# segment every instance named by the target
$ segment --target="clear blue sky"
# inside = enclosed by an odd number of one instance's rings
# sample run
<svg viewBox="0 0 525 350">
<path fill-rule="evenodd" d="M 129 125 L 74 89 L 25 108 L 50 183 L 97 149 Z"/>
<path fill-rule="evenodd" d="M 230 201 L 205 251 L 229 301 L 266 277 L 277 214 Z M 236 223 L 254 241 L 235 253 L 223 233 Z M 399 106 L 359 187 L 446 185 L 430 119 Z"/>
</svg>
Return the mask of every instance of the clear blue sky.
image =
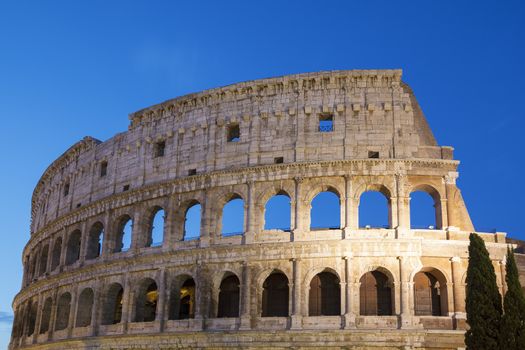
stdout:
<svg viewBox="0 0 525 350">
<path fill-rule="evenodd" d="M 519 1 L 411 1 L 268 1 L 257 3 L 253 1 L 1 1 L 0 2 L 0 182 L 2 196 L 0 202 L 2 244 L 0 256 L 3 286 L 0 290 L 0 347 L 6 343 L 9 336 L 12 297 L 20 288 L 22 249 L 29 236 L 30 199 L 33 187 L 46 166 L 71 145 L 87 134 L 103 140 L 128 128 L 128 113 L 179 95 L 241 81 L 307 71 L 366 68 L 403 68 L 405 81 L 413 88 L 439 143 L 454 146 L 456 158 L 461 160 L 459 184 L 477 229 L 496 229 L 508 232 L 511 236 L 525 239 L 522 223 L 524 190 L 525 112 L 524 66 L 525 58 L 525 5 Z"/>
</svg>

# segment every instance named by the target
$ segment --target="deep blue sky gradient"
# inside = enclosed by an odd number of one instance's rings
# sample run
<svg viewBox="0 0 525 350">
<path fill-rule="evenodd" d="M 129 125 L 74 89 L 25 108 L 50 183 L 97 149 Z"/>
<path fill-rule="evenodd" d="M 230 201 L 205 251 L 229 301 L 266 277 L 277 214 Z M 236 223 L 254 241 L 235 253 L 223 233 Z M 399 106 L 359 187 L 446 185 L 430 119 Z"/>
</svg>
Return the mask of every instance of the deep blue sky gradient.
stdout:
<svg viewBox="0 0 525 350">
<path fill-rule="evenodd" d="M 129 113 L 179 95 L 246 80 L 303 72 L 340 69 L 403 68 L 403 80 L 413 88 L 440 145 L 454 145 L 456 158 L 461 160 L 459 184 L 474 223 L 478 229 L 507 231 L 513 237 L 525 239 L 522 222 L 524 190 L 524 120 L 525 4 L 519 1 L 267 1 L 258 3 L 251 1 L 0 1 L 0 182 L 2 198 L 0 204 L 2 242 L 0 260 L 4 284 L 0 291 L 0 347 L 7 342 L 11 300 L 20 287 L 22 249 L 29 236 L 30 195 L 44 169 L 66 149 L 87 134 L 103 140 L 127 129 Z"/>
</svg>

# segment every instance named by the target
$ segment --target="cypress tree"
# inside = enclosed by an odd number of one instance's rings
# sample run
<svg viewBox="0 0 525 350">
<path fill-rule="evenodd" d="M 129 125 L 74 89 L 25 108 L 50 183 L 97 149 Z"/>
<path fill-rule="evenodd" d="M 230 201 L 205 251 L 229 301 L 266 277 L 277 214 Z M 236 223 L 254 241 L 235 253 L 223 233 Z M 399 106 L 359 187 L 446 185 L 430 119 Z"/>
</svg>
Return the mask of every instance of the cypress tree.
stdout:
<svg viewBox="0 0 525 350">
<path fill-rule="evenodd" d="M 469 247 L 469 258 L 466 281 L 466 302 L 467 322 L 470 327 L 465 334 L 465 342 L 468 350 L 493 350 L 500 349 L 499 336 L 502 312 L 501 296 L 498 289 L 495 272 L 484 242 L 477 234 L 471 233 L 469 237 L 470 242 Z"/>
<path fill-rule="evenodd" d="M 501 332 L 501 349 L 518 350 L 525 348 L 525 298 L 523 294 L 519 280 L 519 275 L 513 252 L 509 247 L 507 253 L 506 277 L 507 291 L 504 297 L 504 314 L 502 319 Z"/>
</svg>

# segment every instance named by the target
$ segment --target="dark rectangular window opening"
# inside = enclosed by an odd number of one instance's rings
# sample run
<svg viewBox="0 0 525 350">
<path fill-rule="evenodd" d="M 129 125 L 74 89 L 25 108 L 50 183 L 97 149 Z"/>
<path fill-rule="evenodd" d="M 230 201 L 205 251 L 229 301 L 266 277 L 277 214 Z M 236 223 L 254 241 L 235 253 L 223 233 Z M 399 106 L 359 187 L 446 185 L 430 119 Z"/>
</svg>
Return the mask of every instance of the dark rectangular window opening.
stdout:
<svg viewBox="0 0 525 350">
<path fill-rule="evenodd" d="M 160 141 L 155 144 L 154 153 L 154 157 L 163 157 L 165 154 L 165 148 L 166 144 L 165 141 Z"/>
<path fill-rule="evenodd" d="M 274 158 L 274 163 L 276 164 L 280 164 L 284 162 L 284 158 L 282 157 L 278 157 Z"/>
<path fill-rule="evenodd" d="M 100 177 L 103 177 L 107 175 L 107 167 L 108 165 L 107 161 L 103 161 L 102 163 L 101 161 L 100 168 Z"/>
<path fill-rule="evenodd" d="M 368 154 L 368 158 L 379 158 L 379 152 L 377 151 L 369 151 Z"/>
<path fill-rule="evenodd" d="M 68 183 L 66 183 L 64 187 L 64 196 L 67 196 L 69 193 L 70 188 L 70 184 Z"/>
<path fill-rule="evenodd" d="M 197 173 L 196 169 L 189 169 L 188 172 L 188 176 L 192 176 L 197 174 Z"/>
<path fill-rule="evenodd" d="M 128 184 L 129 185 L 124 185 L 123 188 L 123 192 L 128 191 L 130 189 L 130 185 Z"/>
<path fill-rule="evenodd" d="M 239 142 L 240 140 L 240 129 L 238 124 L 232 124 L 228 126 L 227 133 L 227 142 Z"/>
<path fill-rule="evenodd" d="M 333 114 L 329 113 L 325 113 L 327 114 L 323 114 L 319 115 L 319 131 L 322 132 L 332 132 L 334 129 L 333 118 Z"/>
</svg>

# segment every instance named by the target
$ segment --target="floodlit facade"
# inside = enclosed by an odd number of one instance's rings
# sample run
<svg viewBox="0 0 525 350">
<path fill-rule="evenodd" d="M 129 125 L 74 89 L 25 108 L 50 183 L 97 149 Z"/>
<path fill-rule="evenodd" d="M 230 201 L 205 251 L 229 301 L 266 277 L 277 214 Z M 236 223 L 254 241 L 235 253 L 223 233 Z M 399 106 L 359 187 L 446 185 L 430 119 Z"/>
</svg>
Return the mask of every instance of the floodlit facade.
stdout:
<svg viewBox="0 0 525 350">
<path fill-rule="evenodd" d="M 24 275 L 22 289 L 13 302 L 15 318 L 10 348 L 51 349 L 253 348 L 302 349 L 330 346 L 334 349 L 456 349 L 463 346 L 465 323 L 465 278 L 468 260 L 468 235 L 475 230 L 457 184 L 459 162 L 453 158 L 453 147 L 438 145 L 411 89 L 401 79 L 401 70 L 359 70 L 301 74 L 241 83 L 176 98 L 131 114 L 129 129 L 103 142 L 88 136 L 71 147 L 48 167 L 35 188 L 32 200 L 31 237 L 23 252 Z M 493 261 L 501 292 L 505 293 L 505 259 L 507 240 L 504 233 L 478 233 L 485 241 Z M 359 221 L 365 193 L 373 190 L 385 197 L 385 227 L 374 227 Z M 432 199 L 435 223 L 420 229 L 411 224 L 411 193 L 423 191 Z M 317 226 L 312 221 L 320 207 L 312 205 L 320 193 L 335 201 L 334 224 Z M 268 227 L 269 202 L 276 196 L 285 200 L 290 221 L 283 227 Z M 523 279 L 525 275 L 524 255 L 517 254 Z M 189 215 L 198 222 L 197 229 L 188 227 Z"/>
</svg>

